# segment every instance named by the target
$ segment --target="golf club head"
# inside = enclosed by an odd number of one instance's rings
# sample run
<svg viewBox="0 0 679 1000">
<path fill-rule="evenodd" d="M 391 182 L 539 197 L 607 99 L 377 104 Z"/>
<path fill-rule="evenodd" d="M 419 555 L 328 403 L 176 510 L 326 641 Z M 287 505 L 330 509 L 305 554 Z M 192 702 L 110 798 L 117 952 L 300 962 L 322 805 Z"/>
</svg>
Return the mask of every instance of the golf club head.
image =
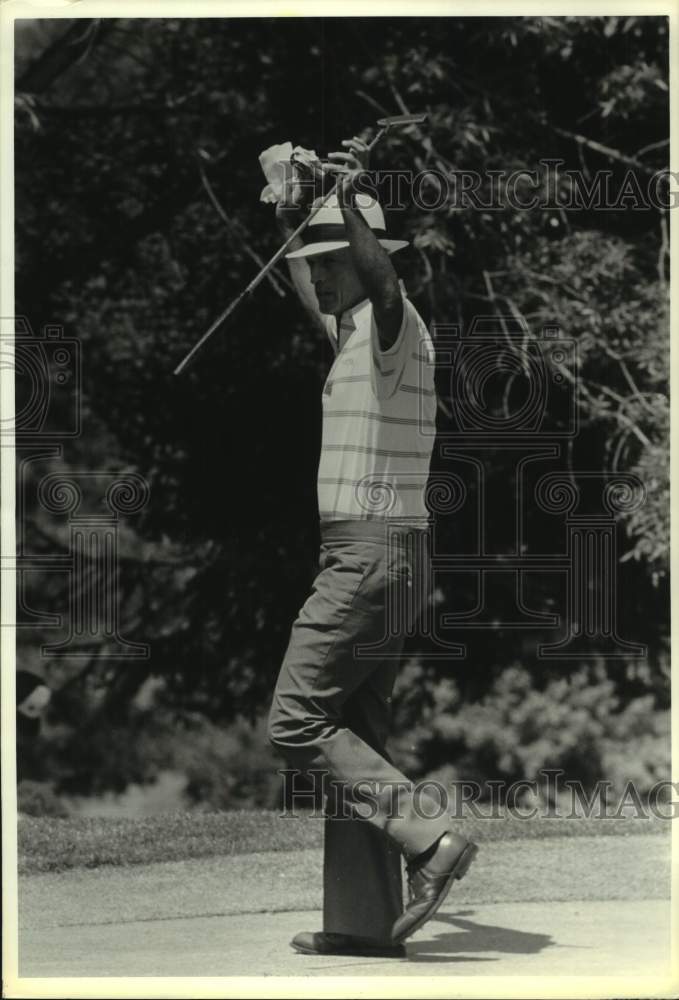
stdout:
<svg viewBox="0 0 679 1000">
<path fill-rule="evenodd" d="M 427 114 L 406 114 L 387 117 L 378 120 L 377 123 L 381 128 L 389 128 L 399 126 L 403 126 L 411 124 L 424 124 L 427 120 Z"/>
</svg>

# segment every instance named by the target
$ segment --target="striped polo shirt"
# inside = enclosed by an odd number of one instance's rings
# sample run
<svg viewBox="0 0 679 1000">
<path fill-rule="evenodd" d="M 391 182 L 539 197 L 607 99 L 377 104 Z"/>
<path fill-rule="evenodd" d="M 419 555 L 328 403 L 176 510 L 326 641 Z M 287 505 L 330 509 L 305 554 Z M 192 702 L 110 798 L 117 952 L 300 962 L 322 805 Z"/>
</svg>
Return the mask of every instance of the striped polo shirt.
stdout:
<svg viewBox="0 0 679 1000">
<path fill-rule="evenodd" d="M 321 317 L 337 356 L 324 385 L 322 445 L 318 479 L 319 512 L 322 521 L 356 519 L 360 520 L 394 518 L 426 525 L 429 516 L 424 499 L 435 433 L 436 399 L 434 383 L 434 348 L 425 324 L 404 293 L 403 321 L 396 340 L 390 350 L 381 350 L 371 302 L 368 298 L 344 313 L 338 326 L 334 316 Z"/>
</svg>

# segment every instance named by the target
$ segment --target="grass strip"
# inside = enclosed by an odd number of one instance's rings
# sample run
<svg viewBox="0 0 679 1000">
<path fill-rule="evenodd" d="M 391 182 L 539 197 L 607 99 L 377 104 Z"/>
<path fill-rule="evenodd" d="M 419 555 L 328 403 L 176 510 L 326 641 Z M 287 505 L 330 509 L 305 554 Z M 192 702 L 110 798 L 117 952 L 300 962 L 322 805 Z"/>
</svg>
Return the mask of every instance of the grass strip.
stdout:
<svg viewBox="0 0 679 1000">
<path fill-rule="evenodd" d="M 323 846 L 323 819 L 303 814 L 282 817 L 274 811 L 253 810 L 215 813 L 181 812 L 133 819 L 101 817 L 40 818 L 20 816 L 18 826 L 19 873 L 24 875 L 106 866 L 125 866 L 274 851 L 296 851 Z M 671 822 L 654 817 L 594 818 L 541 817 L 523 819 L 512 813 L 493 818 L 466 817 L 455 821 L 455 830 L 478 842 L 588 836 L 629 836 L 644 834 L 670 835 Z"/>
</svg>

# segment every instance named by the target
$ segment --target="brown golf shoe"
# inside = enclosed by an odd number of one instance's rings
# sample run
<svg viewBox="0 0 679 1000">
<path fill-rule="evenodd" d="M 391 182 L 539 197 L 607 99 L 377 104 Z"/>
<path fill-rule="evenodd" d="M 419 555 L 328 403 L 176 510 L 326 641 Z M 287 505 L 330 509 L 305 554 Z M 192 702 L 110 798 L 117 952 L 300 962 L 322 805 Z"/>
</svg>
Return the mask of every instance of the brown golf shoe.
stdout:
<svg viewBox="0 0 679 1000">
<path fill-rule="evenodd" d="M 319 932 L 301 932 L 294 937 L 290 943 L 292 948 L 301 954 L 322 955 L 335 955 L 394 958 L 406 958 L 406 952 L 403 945 L 381 943 L 376 940 L 335 933 Z"/>
<path fill-rule="evenodd" d="M 394 944 L 399 944 L 412 934 L 434 915 L 444 900 L 454 881 L 464 876 L 478 851 L 477 845 L 449 831 L 438 840 L 433 851 L 429 850 L 406 865 L 410 899 L 405 911 L 396 921 L 392 930 L 392 940 Z"/>
</svg>

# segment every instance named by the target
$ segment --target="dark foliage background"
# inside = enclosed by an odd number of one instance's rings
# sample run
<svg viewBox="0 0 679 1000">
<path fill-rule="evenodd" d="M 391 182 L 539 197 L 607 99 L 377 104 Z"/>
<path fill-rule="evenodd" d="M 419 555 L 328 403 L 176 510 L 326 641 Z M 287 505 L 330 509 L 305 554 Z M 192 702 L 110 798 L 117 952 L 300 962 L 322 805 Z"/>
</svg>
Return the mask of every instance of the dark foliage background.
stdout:
<svg viewBox="0 0 679 1000">
<path fill-rule="evenodd" d="M 168 770 L 185 774 L 187 802 L 219 807 L 274 802 L 279 791 L 261 723 L 293 618 L 306 595 L 317 552 L 315 476 L 320 440 L 320 392 L 331 350 L 314 335 L 280 270 L 212 341 L 183 379 L 170 374 L 184 353 L 220 311 L 278 245 L 271 209 L 257 200 L 264 181 L 256 159 L 263 147 L 288 139 L 324 154 L 383 114 L 427 110 L 431 125 L 388 135 L 375 155 L 375 169 L 454 170 L 536 169 L 541 158 L 562 159 L 566 170 L 610 170 L 613 191 L 631 168 L 642 183 L 665 166 L 668 143 L 668 24 L 659 17 L 453 18 L 23 21 L 16 28 L 16 307 L 35 330 L 58 323 L 82 344 L 82 433 L 49 462 L 21 470 L 27 550 L 44 555 L 68 551 L 68 524 L 38 503 L 34 487 L 45 471 L 137 471 L 150 485 L 150 502 L 120 525 L 119 593 L 122 635 L 151 645 L 150 659 L 132 663 L 106 658 L 106 643 L 95 643 L 86 660 L 45 658 L 40 644 L 55 641 L 55 629 L 20 630 L 20 664 L 43 673 L 56 690 L 31 775 L 58 793 L 93 794 L 147 782 Z M 399 263 L 414 301 L 429 323 L 471 322 L 477 311 L 517 313 L 534 329 L 553 322 L 579 343 L 577 398 L 581 430 L 568 455 L 571 468 L 634 471 L 647 486 L 647 503 L 620 525 L 619 597 L 626 637 L 649 646 L 647 660 L 629 664 L 598 659 L 596 647 L 584 662 L 538 662 L 536 631 L 488 628 L 470 637 L 467 661 L 436 664 L 415 641 L 398 685 L 395 754 L 413 773 L 473 777 L 534 777 L 540 767 L 564 767 L 570 777 L 637 781 L 643 790 L 668 769 L 668 218 L 662 210 L 480 210 L 447 204 L 435 212 L 392 213 L 391 227 L 412 241 Z M 23 600 L 34 608 L 63 611 L 69 601 L 66 575 L 27 573 Z M 563 603 L 563 591 L 537 578 L 531 582 L 531 606 L 544 611 Z M 464 585 L 452 583 L 437 596 L 441 607 L 465 604 Z M 489 496 L 508 473 L 500 450 L 491 464 Z M 550 529 L 535 523 L 531 537 L 542 551 Z M 499 531 L 498 550 L 513 543 Z M 454 541 L 456 524 L 441 527 Z"/>
</svg>

